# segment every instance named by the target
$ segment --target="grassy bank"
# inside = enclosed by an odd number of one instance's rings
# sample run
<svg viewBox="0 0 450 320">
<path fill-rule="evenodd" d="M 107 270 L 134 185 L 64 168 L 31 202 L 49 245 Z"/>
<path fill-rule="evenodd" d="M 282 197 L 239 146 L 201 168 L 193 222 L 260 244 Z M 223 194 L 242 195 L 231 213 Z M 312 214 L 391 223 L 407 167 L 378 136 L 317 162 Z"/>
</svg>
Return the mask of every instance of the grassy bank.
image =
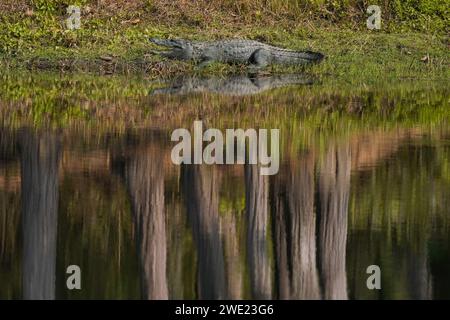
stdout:
<svg viewBox="0 0 450 320">
<path fill-rule="evenodd" d="M 242 66 L 230 66 L 215 64 L 204 70 L 197 70 L 192 64 L 168 61 L 147 53 L 153 48 L 148 42 L 148 37 L 166 37 L 205 40 L 235 37 L 254 39 L 293 49 L 307 49 L 323 52 L 329 59 L 308 71 L 321 76 L 328 76 L 363 82 L 386 77 L 449 78 L 448 51 L 449 41 L 446 31 L 448 20 L 446 1 L 393 1 L 388 4 L 380 3 L 383 21 L 381 30 L 368 30 L 366 26 L 367 14 L 365 10 L 369 4 L 364 1 L 298 1 L 200 1 L 192 2 L 159 0 L 151 1 L 89 1 L 49 0 L 14 1 L 6 0 L 0 7 L 0 62 L 3 67 L 12 68 L 47 69 L 67 71 L 89 71 L 107 74 L 140 72 L 153 76 L 164 76 L 187 71 L 206 73 L 226 73 L 244 70 Z M 82 9 L 81 29 L 70 31 L 65 26 L 67 4 L 80 4 Z M 268 72 L 278 72 L 280 67 L 271 67 Z"/>
</svg>

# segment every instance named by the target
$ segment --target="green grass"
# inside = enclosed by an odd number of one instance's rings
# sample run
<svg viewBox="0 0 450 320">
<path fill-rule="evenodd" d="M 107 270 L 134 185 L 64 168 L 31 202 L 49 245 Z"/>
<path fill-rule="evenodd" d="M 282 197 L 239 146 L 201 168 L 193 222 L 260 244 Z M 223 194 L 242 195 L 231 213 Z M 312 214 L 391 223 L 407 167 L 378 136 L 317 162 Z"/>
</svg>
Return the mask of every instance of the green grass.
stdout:
<svg viewBox="0 0 450 320">
<path fill-rule="evenodd" d="M 93 6 L 89 13 L 83 12 L 81 29 L 72 31 L 66 30 L 64 25 L 66 1 L 35 0 L 29 8 L 33 9 L 32 15 L 17 11 L 0 13 L 0 66 L 12 69 L 22 68 L 93 72 L 106 74 L 115 73 L 143 73 L 152 77 L 172 75 L 187 72 L 224 74 L 234 72 L 245 72 L 245 67 L 216 64 L 200 71 L 189 63 L 165 60 L 147 53 L 154 47 L 147 41 L 149 37 L 185 38 L 196 40 L 220 39 L 233 37 L 254 39 L 292 49 L 321 51 L 328 57 L 324 62 L 309 69 L 311 73 L 346 81 L 370 82 L 377 78 L 400 77 L 448 79 L 449 73 L 448 49 L 449 39 L 441 23 L 447 19 L 445 15 L 441 18 L 443 8 L 429 1 L 431 7 L 423 8 L 409 0 L 409 8 L 394 2 L 399 8 L 388 8 L 382 30 L 368 31 L 365 25 L 366 14 L 354 8 L 364 8 L 365 4 L 348 1 L 306 1 L 300 6 L 293 6 L 293 2 L 268 1 L 265 7 L 260 1 L 252 2 L 243 0 L 231 3 L 225 2 L 220 6 L 215 2 L 202 11 L 201 5 L 187 4 L 176 1 L 170 5 L 161 0 L 149 2 L 135 1 L 129 3 L 140 3 L 135 10 L 117 9 L 114 13 L 97 9 L 91 1 L 79 1 L 79 3 Z M 422 21 L 418 17 L 427 21 L 434 17 L 434 24 L 417 27 L 407 24 L 414 16 L 416 24 Z M 300 68 L 275 67 L 268 68 L 267 72 L 299 72 Z M 104 56 L 111 57 L 111 61 L 101 60 Z M 323 12 L 334 13 L 337 19 Z M 352 16 L 344 9 L 351 8 Z"/>
</svg>

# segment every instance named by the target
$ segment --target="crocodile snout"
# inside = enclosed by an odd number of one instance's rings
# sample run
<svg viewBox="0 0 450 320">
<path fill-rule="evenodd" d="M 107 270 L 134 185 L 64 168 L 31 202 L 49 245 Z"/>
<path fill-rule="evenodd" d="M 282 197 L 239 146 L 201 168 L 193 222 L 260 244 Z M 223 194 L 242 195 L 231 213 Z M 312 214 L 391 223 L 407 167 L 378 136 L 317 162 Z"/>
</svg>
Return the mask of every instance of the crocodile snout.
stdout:
<svg viewBox="0 0 450 320">
<path fill-rule="evenodd" d="M 149 41 L 157 45 L 176 48 L 182 49 L 182 44 L 178 42 L 180 41 L 175 40 L 171 40 L 154 38 L 150 38 Z"/>
</svg>

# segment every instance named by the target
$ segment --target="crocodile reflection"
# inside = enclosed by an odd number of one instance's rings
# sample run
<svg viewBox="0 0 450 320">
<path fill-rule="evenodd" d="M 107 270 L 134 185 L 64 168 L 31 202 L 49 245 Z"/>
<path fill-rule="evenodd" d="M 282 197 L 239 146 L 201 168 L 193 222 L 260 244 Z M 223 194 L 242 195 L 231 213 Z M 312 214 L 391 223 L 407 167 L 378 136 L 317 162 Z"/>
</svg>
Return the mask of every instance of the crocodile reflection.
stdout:
<svg viewBox="0 0 450 320">
<path fill-rule="evenodd" d="M 213 93 L 234 96 L 240 96 L 253 95 L 277 88 L 290 86 L 307 85 L 313 84 L 312 77 L 302 74 L 285 74 L 283 75 L 236 75 L 224 78 L 215 76 L 208 77 L 185 76 L 177 78 L 172 81 L 165 82 L 166 86 L 152 90 L 149 95 L 168 94 L 181 95 L 195 93 Z"/>
</svg>

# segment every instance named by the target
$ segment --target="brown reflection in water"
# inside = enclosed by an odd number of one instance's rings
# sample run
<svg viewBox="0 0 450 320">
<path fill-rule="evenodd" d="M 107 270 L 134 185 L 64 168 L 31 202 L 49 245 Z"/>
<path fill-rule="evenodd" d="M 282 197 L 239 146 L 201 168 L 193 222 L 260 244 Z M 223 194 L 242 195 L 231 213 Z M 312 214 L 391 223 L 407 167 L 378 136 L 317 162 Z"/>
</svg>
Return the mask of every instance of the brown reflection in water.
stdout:
<svg viewBox="0 0 450 320">
<path fill-rule="evenodd" d="M 199 299 L 223 299 L 225 296 L 225 272 L 224 253 L 220 231 L 218 207 L 219 201 L 219 197 L 220 179 L 217 167 L 205 165 L 183 165 L 181 171 L 182 186 L 186 204 L 188 218 L 192 229 L 194 240 L 197 249 L 198 263 L 197 278 L 198 276 L 197 293 Z"/>
<path fill-rule="evenodd" d="M 269 212 L 268 208 L 269 182 L 268 176 L 264 176 L 260 175 L 260 167 L 257 165 L 245 165 L 246 205 L 247 229 L 247 253 L 249 264 L 250 281 L 252 294 L 252 298 L 257 299 L 270 299 L 272 295 L 272 285 L 271 278 L 272 272 L 271 265 L 268 254 L 268 232 Z"/>
<path fill-rule="evenodd" d="M 375 175 L 375 166 L 385 165 L 392 171 L 392 164 L 382 160 L 393 158 L 418 133 L 406 131 L 384 134 L 373 132 L 341 142 L 328 140 L 324 152 L 314 149 L 289 154 L 289 159 L 278 175 L 269 178 L 260 175 L 258 166 L 240 166 L 235 178 L 245 187 L 245 210 L 227 202 L 226 212 L 219 211 L 219 193 L 229 186 L 225 166 L 187 165 L 175 170 L 167 156 L 170 147 L 152 140 L 135 146 L 127 146 L 124 177 L 131 203 L 141 274 L 143 297 L 149 299 L 183 298 L 187 296 L 205 299 L 277 298 L 286 299 L 343 299 L 367 296 L 365 267 L 376 262 L 382 251 L 403 274 L 391 281 L 394 285 L 384 291 L 406 298 L 430 299 L 434 288 L 428 244 L 432 217 L 426 206 L 419 210 L 427 224 L 410 216 L 406 206 L 404 220 L 394 221 L 383 229 L 393 233 L 392 240 L 380 232 L 382 226 L 374 227 L 376 216 L 360 217 L 370 225 L 361 227 L 352 243 L 346 246 L 353 233 L 347 231 L 351 168 L 355 174 Z M 36 134 L 24 131 L 20 138 L 22 172 L 20 177 L 9 168 L 2 181 L 19 181 L 23 191 L 23 294 L 24 298 L 51 299 L 55 297 L 55 244 L 57 224 L 56 212 L 58 201 L 58 167 L 63 174 L 101 173 L 111 175 L 111 157 L 116 157 L 114 148 L 92 152 L 71 152 L 65 143 L 62 152 L 56 133 Z M 423 169 L 424 165 L 407 168 L 405 159 L 415 159 L 413 155 L 403 156 L 396 160 L 406 167 L 392 179 L 407 180 L 413 168 Z M 1 231 L 0 256 L 13 256 L 8 251 L 13 237 Z M 395 228 L 407 224 L 406 241 L 383 247 L 389 241 L 398 241 Z M 7 230 L 8 219 L 6 209 L 1 209 L 0 230 Z M 412 191 L 395 186 L 388 191 L 398 190 L 404 198 Z M 362 194 L 355 192 L 356 210 L 362 207 Z M 372 214 L 385 210 L 385 215 L 395 217 L 395 211 L 377 208 Z M 389 194 L 376 198 L 369 191 L 369 200 L 377 198 L 382 205 Z M 0 185 L 4 193 L 18 189 Z M 232 194 L 242 199 L 244 195 L 233 189 Z M 425 181 L 433 181 L 424 170 Z M 181 180 L 181 196 L 176 188 Z M 383 184 L 378 182 L 375 187 L 383 190 Z M 425 194 L 424 199 L 432 196 Z"/>
<path fill-rule="evenodd" d="M 131 200 L 136 232 L 142 279 L 142 296 L 147 299 L 168 299 L 168 291 L 166 270 L 167 266 L 167 250 L 166 227 L 164 204 L 164 173 L 160 150 L 151 146 L 136 150 L 126 164 L 126 181 Z"/>
<path fill-rule="evenodd" d="M 350 148 L 348 144 L 337 145 L 333 143 L 329 146 L 324 158 L 320 165 L 319 190 L 320 219 L 319 228 L 319 239 L 320 265 L 323 287 L 323 299 L 347 299 L 346 256 L 347 230 L 347 221 L 348 205 L 350 190 L 351 155 Z"/>
<path fill-rule="evenodd" d="M 290 164 L 288 169 L 290 173 L 285 179 L 275 178 L 272 190 L 276 255 L 278 275 L 278 290 L 280 299 L 317 299 L 321 298 L 316 258 L 316 216 L 314 210 L 314 164 L 315 158 L 314 153 L 308 152 L 297 160 L 298 164 Z"/>
<path fill-rule="evenodd" d="M 23 132 L 20 137 L 22 189 L 22 210 L 23 220 L 22 224 L 23 234 L 23 299 L 55 299 L 55 294 L 57 228 L 58 194 L 58 181 L 59 141 L 57 135 L 48 133 L 36 134 L 29 132 Z"/>
</svg>

